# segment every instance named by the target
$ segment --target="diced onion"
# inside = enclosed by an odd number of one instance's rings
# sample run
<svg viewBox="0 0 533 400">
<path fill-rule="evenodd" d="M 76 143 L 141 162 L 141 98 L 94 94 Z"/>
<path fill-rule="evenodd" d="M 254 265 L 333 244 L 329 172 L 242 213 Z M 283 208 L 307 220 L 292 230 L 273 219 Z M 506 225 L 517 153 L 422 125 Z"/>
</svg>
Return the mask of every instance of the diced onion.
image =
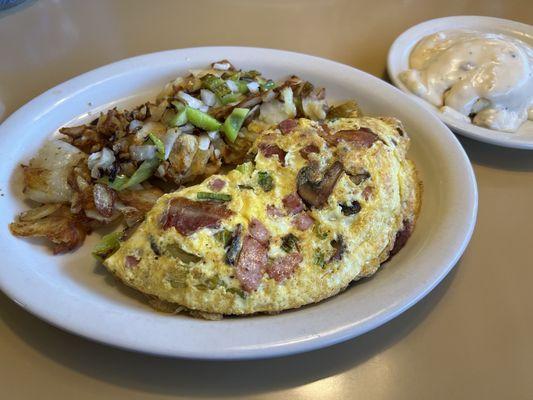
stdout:
<svg viewBox="0 0 533 400">
<path fill-rule="evenodd" d="M 199 150 L 205 151 L 208 150 L 208 149 L 210 145 L 210 140 L 208 135 L 207 134 L 203 134 L 199 136 L 198 141 L 198 146 Z"/>
<path fill-rule="evenodd" d="M 200 100 L 199 100 L 192 96 L 182 91 L 178 92 L 177 97 L 183 101 L 190 107 L 196 109 L 200 109 L 205 104 Z"/>
<path fill-rule="evenodd" d="M 105 170 L 109 170 L 115 161 L 115 157 L 113 152 L 109 148 L 104 147 L 101 151 L 93 153 L 88 157 L 88 167 L 91 171 L 91 177 L 96 179 L 100 177 L 99 169 Z"/>
<path fill-rule="evenodd" d="M 144 123 L 142 121 L 138 120 L 132 120 L 129 125 L 128 130 L 131 132 L 135 132 L 140 129 L 141 129 Z"/>
<path fill-rule="evenodd" d="M 188 123 L 180 127 L 181 132 L 184 133 L 191 133 L 193 132 L 195 128 L 193 124 Z"/>
<path fill-rule="evenodd" d="M 316 120 L 324 119 L 326 117 L 325 106 L 325 100 L 315 100 L 308 97 L 303 99 L 302 100 L 302 108 L 305 115 L 309 118 Z"/>
<path fill-rule="evenodd" d="M 234 92 L 239 92 L 239 88 L 237 84 L 233 81 L 232 80 L 228 80 L 227 79 L 226 84 L 231 91 Z"/>
<path fill-rule="evenodd" d="M 176 128 L 172 128 L 167 130 L 167 132 L 163 141 L 165 148 L 165 152 L 164 157 L 165 161 L 169 156 L 175 143 L 175 142 L 181 133 L 182 132 L 178 129 Z"/>
<path fill-rule="evenodd" d="M 208 106 L 213 106 L 216 104 L 217 98 L 216 100 L 216 95 L 211 91 L 207 89 L 201 89 L 200 94 L 202 101 Z"/>
<path fill-rule="evenodd" d="M 209 131 L 211 132 L 207 132 L 207 134 L 211 140 L 215 140 L 219 138 L 220 136 L 219 132 L 217 131 Z"/>
<path fill-rule="evenodd" d="M 281 97 L 284 103 L 284 109 L 288 116 L 292 118 L 296 115 L 296 108 L 293 99 L 293 92 L 291 87 L 285 87 L 281 92 Z"/>
<path fill-rule="evenodd" d="M 263 102 L 268 102 L 274 99 L 276 95 L 276 94 L 273 90 L 269 90 L 263 95 L 262 96 Z"/>
<path fill-rule="evenodd" d="M 213 65 L 213 69 L 219 70 L 226 71 L 230 68 L 230 64 L 228 63 L 214 63 Z"/>
<path fill-rule="evenodd" d="M 130 147 L 130 153 L 133 160 L 138 161 L 142 161 L 154 158 L 156 155 L 157 149 L 155 145 L 134 145 Z"/>
<path fill-rule="evenodd" d="M 259 90 L 259 85 L 258 83 L 254 81 L 247 84 L 247 86 L 250 92 L 253 93 L 257 93 Z"/>
</svg>

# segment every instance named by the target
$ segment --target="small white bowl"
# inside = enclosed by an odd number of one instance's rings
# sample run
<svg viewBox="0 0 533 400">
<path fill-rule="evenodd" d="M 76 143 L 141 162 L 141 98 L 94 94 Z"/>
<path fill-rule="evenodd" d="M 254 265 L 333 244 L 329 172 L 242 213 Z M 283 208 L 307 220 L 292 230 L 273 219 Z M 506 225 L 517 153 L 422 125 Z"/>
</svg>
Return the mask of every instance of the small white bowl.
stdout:
<svg viewBox="0 0 533 400">
<path fill-rule="evenodd" d="M 470 123 L 464 122 L 442 114 L 431 104 L 413 94 L 399 79 L 399 74 L 409 68 L 409 56 L 414 46 L 424 37 L 440 31 L 454 29 L 470 29 L 485 32 L 500 33 L 517 38 L 533 46 L 533 26 L 509 20 L 489 17 L 475 16 L 457 16 L 430 20 L 417 25 L 402 33 L 395 41 L 389 50 L 387 66 L 389 76 L 394 85 L 403 91 L 409 94 L 425 107 L 435 113 L 454 132 L 476 140 L 506 147 L 526 149 L 533 149 L 533 121 L 526 121 L 517 132 L 509 133 L 483 128 Z"/>
</svg>

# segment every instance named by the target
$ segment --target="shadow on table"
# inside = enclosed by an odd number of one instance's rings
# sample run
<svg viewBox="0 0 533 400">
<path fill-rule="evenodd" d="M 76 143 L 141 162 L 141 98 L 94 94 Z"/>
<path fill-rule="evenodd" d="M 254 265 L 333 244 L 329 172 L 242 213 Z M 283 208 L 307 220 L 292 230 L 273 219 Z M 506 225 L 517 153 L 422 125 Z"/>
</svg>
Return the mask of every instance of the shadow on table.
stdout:
<svg viewBox="0 0 533 400">
<path fill-rule="evenodd" d="M 457 136 L 468 155 L 472 163 L 479 165 L 495 168 L 514 171 L 533 171 L 533 154 L 531 150 L 525 150 L 502 147 L 480 142 L 465 137 Z"/>
<path fill-rule="evenodd" d="M 130 352 L 105 346 L 67 333 L 48 325 L 22 310 L 16 305 L 0 294 L 0 318 L 23 340 L 37 351 L 52 360 L 96 379 L 146 392 L 164 394 L 178 394 L 192 397 L 199 396 L 219 396 L 228 397 L 280 390 L 306 384 L 341 373 L 362 363 L 395 344 L 410 333 L 417 325 L 421 323 L 442 298 L 455 276 L 455 268 L 442 283 L 416 305 L 397 318 L 375 330 L 352 340 L 324 349 L 297 355 L 265 360 L 217 362 L 165 358 Z"/>
</svg>

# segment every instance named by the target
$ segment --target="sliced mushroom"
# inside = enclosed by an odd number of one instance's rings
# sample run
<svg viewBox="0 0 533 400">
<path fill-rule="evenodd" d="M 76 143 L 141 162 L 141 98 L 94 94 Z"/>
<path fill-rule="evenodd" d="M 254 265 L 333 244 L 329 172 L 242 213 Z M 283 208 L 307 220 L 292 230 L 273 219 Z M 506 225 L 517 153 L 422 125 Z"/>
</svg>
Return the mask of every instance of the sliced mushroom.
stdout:
<svg viewBox="0 0 533 400">
<path fill-rule="evenodd" d="M 355 201 L 351 204 L 340 204 L 341 210 L 343 214 L 343 215 L 348 216 L 357 214 L 361 210 L 361 206 L 359 202 Z"/>
<path fill-rule="evenodd" d="M 310 165 L 301 169 L 298 174 L 297 185 L 297 192 L 307 205 L 312 207 L 321 208 L 327 201 L 334 188 L 337 181 L 344 170 L 342 163 L 336 160 L 326 171 L 322 179 L 318 181 L 313 180 L 313 176 L 316 176 L 318 172 L 316 165 Z"/>
<path fill-rule="evenodd" d="M 332 240 L 330 243 L 334 250 L 335 250 L 329 261 L 330 262 L 338 260 L 341 260 L 346 249 L 346 244 L 345 246 L 344 240 L 342 236 L 339 236 L 336 240 Z"/>
<path fill-rule="evenodd" d="M 236 261 L 241 248 L 242 241 L 241 234 L 242 230 L 242 226 L 238 223 L 234 231 L 227 247 L 226 254 L 226 262 L 230 265 L 234 265 Z"/>
</svg>

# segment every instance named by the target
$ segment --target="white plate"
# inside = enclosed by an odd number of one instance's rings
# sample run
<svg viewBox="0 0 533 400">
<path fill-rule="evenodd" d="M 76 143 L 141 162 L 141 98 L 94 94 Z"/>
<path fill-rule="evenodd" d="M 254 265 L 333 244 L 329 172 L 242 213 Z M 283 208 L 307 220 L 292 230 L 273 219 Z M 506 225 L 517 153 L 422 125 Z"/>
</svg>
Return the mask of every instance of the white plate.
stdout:
<svg viewBox="0 0 533 400">
<path fill-rule="evenodd" d="M 526 149 L 533 149 L 533 121 L 526 121 L 516 133 L 507 133 L 484 128 L 449 117 L 439 112 L 436 107 L 411 93 L 398 77 L 400 73 L 409 68 L 409 56 L 412 49 L 420 39 L 436 32 L 449 29 L 470 29 L 485 32 L 493 32 L 515 37 L 533 46 L 533 26 L 508 20 L 489 17 L 471 16 L 458 16 L 435 19 L 424 22 L 409 29 L 403 33 L 395 40 L 388 53 L 388 74 L 393 84 L 405 92 L 425 107 L 433 112 L 447 125 L 455 132 L 476 140 L 506 147 Z"/>
<path fill-rule="evenodd" d="M 17 111 L 0 126 L 0 148 L 4 149 L 0 162 L 1 213 L 0 220 L 1 243 L 0 286 L 5 293 L 30 312 L 58 327 L 95 340 L 124 348 L 162 355 L 212 359 L 229 359 L 271 357 L 324 347 L 356 336 L 375 328 L 401 313 L 422 298 L 449 272 L 465 249 L 473 231 L 477 210 L 477 194 L 475 178 L 468 159 L 454 135 L 432 114 L 390 85 L 354 68 L 316 57 L 276 50 L 232 47 L 208 47 L 161 52 L 128 59 L 97 69 L 66 82 L 46 92 Z M 20 194 L 20 175 L 15 172 L 59 126 L 91 120 L 96 112 L 112 106 L 139 103 L 153 95 L 164 83 L 192 68 L 198 68 L 225 57 L 241 68 L 261 70 L 268 77 L 281 78 L 293 73 L 327 88 L 330 98 L 356 98 L 368 114 L 397 116 L 402 119 L 412 139 L 411 157 L 415 160 L 424 183 L 423 207 L 417 227 L 406 247 L 372 279 L 352 287 L 343 293 L 322 303 L 273 316 L 230 318 L 215 322 L 157 313 L 115 281 L 98 266 L 89 253 L 98 236 L 93 234 L 80 250 L 63 256 L 52 256 L 40 242 L 14 238 L 6 226 L 24 206 Z"/>
</svg>

